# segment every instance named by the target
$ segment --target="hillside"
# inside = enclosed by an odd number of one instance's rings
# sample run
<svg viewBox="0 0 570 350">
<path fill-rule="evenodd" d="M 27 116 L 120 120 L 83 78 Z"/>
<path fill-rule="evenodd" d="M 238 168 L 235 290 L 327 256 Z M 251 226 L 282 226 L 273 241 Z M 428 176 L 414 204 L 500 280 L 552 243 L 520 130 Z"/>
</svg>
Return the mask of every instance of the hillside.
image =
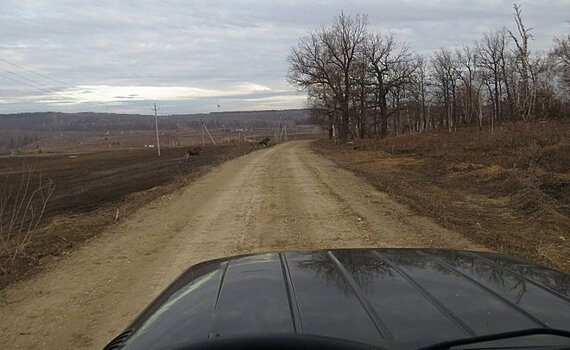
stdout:
<svg viewBox="0 0 570 350">
<path fill-rule="evenodd" d="M 90 112 L 74 113 L 50 112 L 0 114 L 0 130 L 52 131 L 86 131 L 109 130 L 149 130 L 154 128 L 154 115 L 129 114 L 99 113 Z M 255 118 L 256 127 L 265 127 L 272 123 L 280 122 L 285 120 L 294 124 L 301 124 L 305 122 L 308 116 L 308 110 L 278 110 L 256 111 L 220 112 L 201 114 L 193 114 L 160 116 L 161 129 L 175 129 L 182 126 L 187 127 L 199 128 L 201 118 L 209 128 L 240 127 L 247 123 L 252 123 Z"/>
</svg>

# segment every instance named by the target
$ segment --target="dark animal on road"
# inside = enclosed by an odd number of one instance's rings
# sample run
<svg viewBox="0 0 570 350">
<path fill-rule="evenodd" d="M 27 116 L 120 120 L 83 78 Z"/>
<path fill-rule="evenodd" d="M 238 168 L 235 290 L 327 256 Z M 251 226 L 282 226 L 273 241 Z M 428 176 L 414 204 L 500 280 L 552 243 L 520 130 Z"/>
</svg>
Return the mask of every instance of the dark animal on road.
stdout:
<svg viewBox="0 0 570 350">
<path fill-rule="evenodd" d="M 262 145 L 265 147 L 267 147 L 269 142 L 270 142 L 271 139 L 267 137 L 264 138 L 257 144 Z"/>
<path fill-rule="evenodd" d="M 184 159 L 184 160 L 188 162 L 192 156 L 199 156 L 200 153 L 202 149 L 200 146 L 198 146 L 190 149 L 189 149 L 185 152 Z"/>
</svg>

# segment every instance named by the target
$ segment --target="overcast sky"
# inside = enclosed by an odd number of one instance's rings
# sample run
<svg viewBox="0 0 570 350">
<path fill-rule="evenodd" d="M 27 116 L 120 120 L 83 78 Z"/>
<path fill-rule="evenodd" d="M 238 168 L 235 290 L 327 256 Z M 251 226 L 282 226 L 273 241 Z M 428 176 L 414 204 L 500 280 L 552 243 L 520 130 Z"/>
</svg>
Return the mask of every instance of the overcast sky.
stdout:
<svg viewBox="0 0 570 350">
<path fill-rule="evenodd" d="M 427 55 L 438 48 L 459 46 L 477 39 L 485 32 L 501 26 L 513 27 L 511 0 L 427 0 L 273 1 L 269 0 L 229 1 L 186 1 L 178 0 L 144 1 L 97 0 L 93 1 L 49 0 L 0 0 L 0 113 L 32 111 L 82 111 L 147 113 L 155 101 L 163 114 L 240 110 L 297 108 L 305 106 L 305 96 L 286 83 L 287 57 L 291 49 L 308 30 L 330 24 L 333 17 L 343 11 L 348 14 L 364 13 L 368 15 L 370 30 L 391 31 L 417 51 Z M 570 0 L 522 0 L 524 16 L 535 37 L 532 45 L 535 51 L 548 50 L 554 36 L 568 30 L 570 17 Z"/>
</svg>

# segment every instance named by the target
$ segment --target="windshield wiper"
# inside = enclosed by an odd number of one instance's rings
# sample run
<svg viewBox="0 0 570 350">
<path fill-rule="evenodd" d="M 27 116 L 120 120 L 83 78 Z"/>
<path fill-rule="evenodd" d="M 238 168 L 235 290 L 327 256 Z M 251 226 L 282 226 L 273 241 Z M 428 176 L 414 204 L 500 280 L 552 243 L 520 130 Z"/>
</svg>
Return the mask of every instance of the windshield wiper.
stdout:
<svg viewBox="0 0 570 350">
<path fill-rule="evenodd" d="M 491 334 L 445 341 L 424 347 L 419 348 L 416 350 L 433 350 L 448 349 L 455 346 L 472 344 L 481 343 L 489 341 L 508 339 L 532 335 L 551 335 L 570 338 L 570 331 L 547 328 L 533 328 L 529 329 L 526 329 L 514 331 Z"/>
</svg>

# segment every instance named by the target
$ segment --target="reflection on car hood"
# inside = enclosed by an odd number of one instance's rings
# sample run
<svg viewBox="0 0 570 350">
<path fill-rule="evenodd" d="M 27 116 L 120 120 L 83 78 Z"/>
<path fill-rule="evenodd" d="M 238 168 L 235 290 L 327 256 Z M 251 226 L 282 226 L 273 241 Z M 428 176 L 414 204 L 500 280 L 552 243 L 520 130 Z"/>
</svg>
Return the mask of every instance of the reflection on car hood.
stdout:
<svg viewBox="0 0 570 350">
<path fill-rule="evenodd" d="M 242 336 L 272 333 L 319 335 L 390 347 L 415 347 L 447 340 L 528 328 L 547 327 L 570 330 L 570 275 L 494 253 L 415 249 L 353 249 L 343 250 L 257 254 L 207 262 L 192 267 L 162 294 L 133 324 L 126 335 L 125 349 L 157 348 L 195 341 L 200 342 L 209 338 Z"/>
</svg>

